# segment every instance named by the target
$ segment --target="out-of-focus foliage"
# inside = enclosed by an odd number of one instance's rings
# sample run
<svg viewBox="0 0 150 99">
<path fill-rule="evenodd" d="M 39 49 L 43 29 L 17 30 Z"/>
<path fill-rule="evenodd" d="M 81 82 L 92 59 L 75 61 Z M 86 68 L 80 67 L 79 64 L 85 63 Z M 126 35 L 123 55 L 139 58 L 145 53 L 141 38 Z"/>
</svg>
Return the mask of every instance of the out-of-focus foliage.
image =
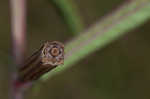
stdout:
<svg viewBox="0 0 150 99">
<path fill-rule="evenodd" d="M 36 89 L 35 90 L 36 84 L 26 93 L 26 99 L 89 99 L 149 99 L 150 97 L 149 91 L 150 87 L 150 67 L 149 69 L 150 64 L 149 60 L 150 52 L 150 41 L 149 36 L 150 28 L 150 23 L 149 21 L 138 28 L 131 31 L 126 35 L 118 40 L 112 43 L 101 50 L 94 53 L 73 66 L 65 72 L 55 76 L 46 82 L 37 82 L 39 86 L 40 90 Z M 52 41 L 57 40 L 64 42 L 70 41 L 69 40 L 74 37 L 69 32 L 68 28 L 65 23 L 62 22 L 61 18 L 53 5 L 47 0 L 28 0 L 28 19 L 27 23 L 28 47 L 28 51 L 27 56 L 31 55 L 32 52 L 38 48 L 43 41 L 48 40 Z M 80 9 L 79 12 L 83 18 L 86 25 L 86 27 L 94 23 L 103 16 L 111 12 L 124 1 L 120 0 L 74 0 Z M 0 0 L 0 13 L 1 11 L 0 20 L 0 48 L 1 53 L 6 54 L 11 53 L 10 38 L 10 31 L 9 8 L 9 4 L 7 0 Z M 8 63 L 2 62 L 0 64 L 0 99 L 5 99 L 7 94 L 8 74 Z"/>
<path fill-rule="evenodd" d="M 69 27 L 67 28 L 71 31 L 69 32 L 75 35 L 73 36 L 78 35 L 82 30 L 83 32 L 84 26 L 83 21 L 81 17 L 78 12 L 80 12 L 77 10 L 79 10 L 77 6 L 73 0 L 49 0 L 54 6 L 57 10 L 59 14 L 62 18 L 64 22 Z"/>
</svg>

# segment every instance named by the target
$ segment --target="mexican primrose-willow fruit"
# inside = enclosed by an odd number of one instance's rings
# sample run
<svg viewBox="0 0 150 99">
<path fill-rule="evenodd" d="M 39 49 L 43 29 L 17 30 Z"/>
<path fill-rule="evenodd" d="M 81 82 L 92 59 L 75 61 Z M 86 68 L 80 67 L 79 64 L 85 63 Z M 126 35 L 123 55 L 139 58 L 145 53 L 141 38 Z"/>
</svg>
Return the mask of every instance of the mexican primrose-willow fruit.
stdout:
<svg viewBox="0 0 150 99">
<path fill-rule="evenodd" d="M 27 60 L 19 70 L 19 80 L 24 82 L 29 81 L 37 80 L 39 78 L 44 74 L 49 71 L 53 69 L 59 65 L 63 64 L 64 62 L 64 45 L 61 43 L 57 41 L 50 42 L 48 41 L 46 42 L 45 42 L 39 50 L 35 52 L 32 56 L 27 59 Z"/>
</svg>

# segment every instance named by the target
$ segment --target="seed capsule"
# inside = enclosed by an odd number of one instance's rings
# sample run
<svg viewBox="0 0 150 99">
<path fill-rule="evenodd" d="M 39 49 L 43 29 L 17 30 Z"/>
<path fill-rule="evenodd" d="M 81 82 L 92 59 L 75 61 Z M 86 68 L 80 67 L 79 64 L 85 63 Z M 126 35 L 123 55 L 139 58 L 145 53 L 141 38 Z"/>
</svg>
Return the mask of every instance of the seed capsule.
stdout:
<svg viewBox="0 0 150 99">
<path fill-rule="evenodd" d="M 52 41 L 54 42 L 47 42 L 43 44 L 41 48 L 37 51 L 30 57 L 28 59 L 24 65 L 19 69 L 19 80 L 24 82 L 29 81 L 37 80 L 38 78 L 47 72 L 51 70 L 59 65 L 63 64 L 64 62 L 64 45 L 61 43 L 57 41 Z"/>
</svg>

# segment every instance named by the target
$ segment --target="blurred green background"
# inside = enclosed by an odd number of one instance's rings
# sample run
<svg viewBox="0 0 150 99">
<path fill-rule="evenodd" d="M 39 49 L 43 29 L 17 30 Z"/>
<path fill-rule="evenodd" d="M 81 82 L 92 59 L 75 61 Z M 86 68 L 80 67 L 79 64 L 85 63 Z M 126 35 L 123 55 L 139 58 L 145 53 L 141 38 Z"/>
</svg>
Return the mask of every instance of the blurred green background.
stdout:
<svg viewBox="0 0 150 99">
<path fill-rule="evenodd" d="M 150 55 L 150 21 L 143 25 L 131 31 L 121 38 L 110 44 L 101 50 L 95 52 L 82 60 L 69 69 L 65 72 L 55 76 L 49 80 L 45 82 L 38 82 L 38 88 L 36 88 L 36 83 L 32 88 L 26 92 L 26 99 L 150 99 L 150 63 L 149 59 Z M 73 38 L 74 36 L 68 28 L 66 24 L 62 19 L 62 17 L 55 6 L 51 2 L 51 0 L 27 0 L 27 35 L 28 49 L 27 56 L 32 55 L 30 54 L 39 47 L 43 41 L 50 40 L 50 41 L 57 40 L 62 42 L 66 42 Z M 1 57 L 0 62 L 0 99 L 7 99 L 8 93 L 8 74 L 10 66 L 8 61 L 4 61 L 7 57 L 4 56 L 11 53 L 10 22 L 10 15 L 9 4 L 8 0 L 0 0 L 0 53 Z M 74 0 L 74 5 L 76 5 L 85 25 L 85 29 L 102 17 L 107 14 L 110 13 L 122 3 L 126 0 Z"/>
</svg>

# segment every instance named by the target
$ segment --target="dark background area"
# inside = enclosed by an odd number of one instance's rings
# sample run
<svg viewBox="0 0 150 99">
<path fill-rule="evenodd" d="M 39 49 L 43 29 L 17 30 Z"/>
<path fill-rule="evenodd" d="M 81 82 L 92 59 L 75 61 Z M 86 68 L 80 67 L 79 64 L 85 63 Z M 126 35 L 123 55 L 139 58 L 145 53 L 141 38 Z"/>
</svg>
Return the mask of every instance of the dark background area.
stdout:
<svg viewBox="0 0 150 99">
<path fill-rule="evenodd" d="M 123 37 L 110 44 L 101 50 L 95 52 L 79 62 L 65 72 L 52 78 L 46 82 L 38 82 L 38 88 L 36 83 L 26 94 L 26 99 L 150 99 L 150 63 L 149 59 L 150 55 L 150 33 L 150 21 L 143 25 L 133 30 L 128 33 Z M 28 11 L 27 16 L 27 35 L 28 49 L 27 56 L 32 55 L 30 54 L 39 47 L 43 41 L 49 40 L 51 41 L 56 40 L 66 42 L 74 37 L 67 27 L 67 25 L 63 22 L 56 9 L 52 4 L 50 0 L 28 0 L 27 7 Z M 9 4 L 8 0 L 0 0 L 0 55 L 3 55 L 0 58 L 0 99 L 5 99 L 8 95 L 8 74 L 10 66 L 9 61 L 4 61 L 6 57 L 2 57 L 11 53 L 10 23 L 10 15 Z M 126 0 L 119 0 L 74 0 L 75 4 L 79 10 L 82 17 L 85 25 L 85 29 L 102 17 L 107 14 L 110 13 L 122 3 Z"/>
</svg>

